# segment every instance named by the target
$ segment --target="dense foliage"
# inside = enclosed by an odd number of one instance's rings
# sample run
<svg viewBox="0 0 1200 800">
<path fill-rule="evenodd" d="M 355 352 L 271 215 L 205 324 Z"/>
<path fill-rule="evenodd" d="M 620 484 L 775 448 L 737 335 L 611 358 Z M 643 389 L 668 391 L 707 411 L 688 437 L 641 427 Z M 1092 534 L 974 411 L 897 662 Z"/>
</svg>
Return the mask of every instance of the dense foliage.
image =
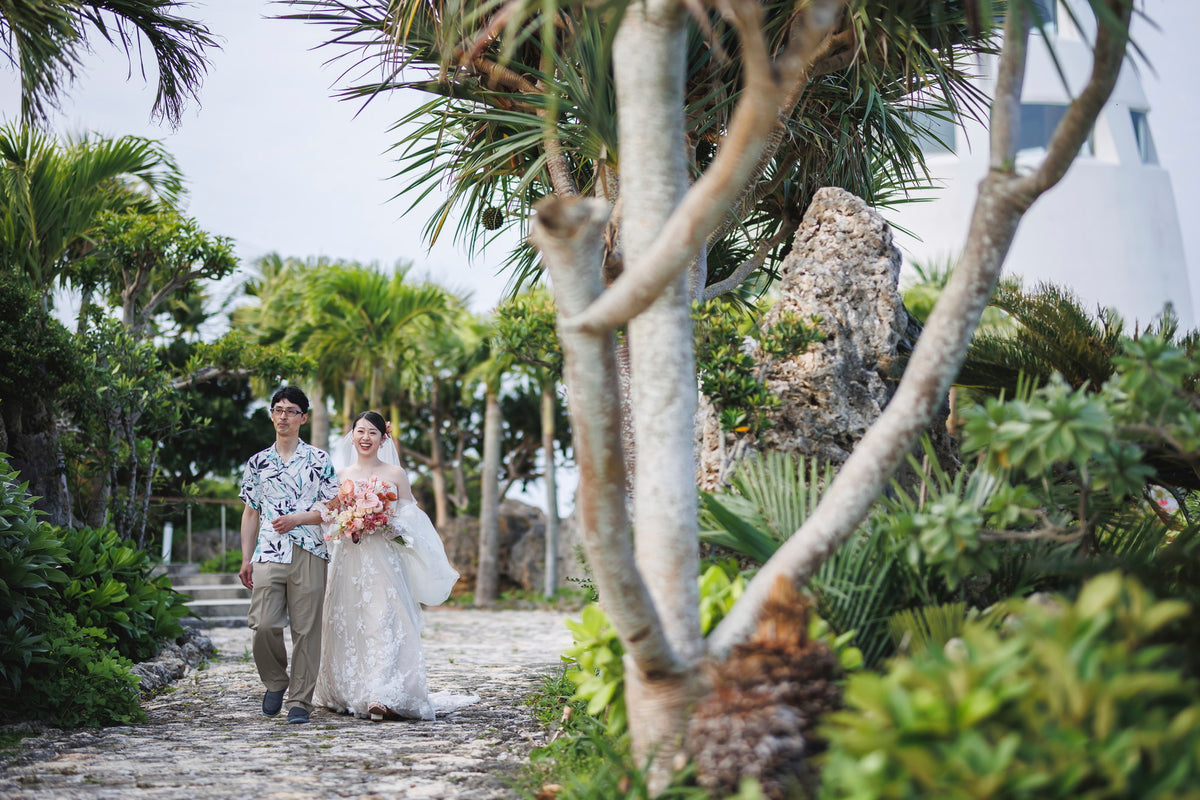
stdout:
<svg viewBox="0 0 1200 800">
<path fill-rule="evenodd" d="M 994 797 L 1179 798 L 1200 796 L 1200 684 L 1182 673 L 1179 649 L 1156 639 L 1167 625 L 1194 612 L 1186 602 L 1157 600 L 1136 581 L 1111 572 L 1087 581 L 1074 602 L 1050 599 L 1002 603 L 988 618 L 968 623 L 956 639 L 923 647 L 889 665 L 886 674 L 863 673 L 851 677 L 846 688 L 847 709 L 834 715 L 827 728 L 832 746 L 825 770 L 825 798 L 964 798 Z"/>
<path fill-rule="evenodd" d="M 1184 469 L 1200 444 L 1200 409 L 1193 392 L 1200 356 L 1160 335 L 1123 338 L 1114 349 L 1106 382 L 1075 387 L 1056 377 L 963 411 L 966 467 L 948 474 L 933 457 L 912 463 L 918 478 L 883 498 L 860 531 L 824 564 L 807 587 L 838 646 L 866 663 L 847 683 L 848 710 L 836 716 L 823 791 L 830 797 L 1187 797 L 1200 767 L 1195 733 L 1199 638 L 1187 615 L 1200 601 L 1200 530 L 1192 518 L 1196 504 L 1186 499 L 1175 508 L 1150 491 L 1155 484 L 1181 485 L 1166 468 Z M 726 490 L 702 495 L 704 539 L 714 548 L 736 552 L 745 571 L 714 566 L 703 575 L 700 596 L 706 626 L 732 603 L 745 579 L 791 535 L 815 507 L 832 472 L 818 464 L 767 452 L 738 465 Z M 570 625 L 577 641 L 565 655 L 575 712 L 595 716 L 595 727 L 575 726 L 589 748 L 620 764 L 625 727 L 623 649 L 597 604 Z"/>
<path fill-rule="evenodd" d="M 696 356 L 701 392 L 715 405 L 722 430 L 757 435 L 769 422 L 768 413 L 782 402 L 765 384 L 765 377 L 773 364 L 783 358 L 799 355 L 822 337 L 817 330 L 820 319 L 803 320 L 792 314 L 783 314 L 769 326 L 761 323 L 761 313 L 750 313 L 730 303 L 711 301 L 695 308 L 693 315 L 696 326 Z"/>
<path fill-rule="evenodd" d="M 4 458 L 0 458 L 0 719 L 46 719 L 63 726 L 124 724 L 142 718 L 137 692 L 138 678 L 130 672 L 133 661 L 151 657 L 163 642 L 183 633 L 178 621 L 186 612 L 183 596 L 172 590 L 166 577 L 154 577 L 155 566 L 148 555 L 120 538 L 113 529 L 60 529 L 38 520 L 26 490 Z"/>
</svg>

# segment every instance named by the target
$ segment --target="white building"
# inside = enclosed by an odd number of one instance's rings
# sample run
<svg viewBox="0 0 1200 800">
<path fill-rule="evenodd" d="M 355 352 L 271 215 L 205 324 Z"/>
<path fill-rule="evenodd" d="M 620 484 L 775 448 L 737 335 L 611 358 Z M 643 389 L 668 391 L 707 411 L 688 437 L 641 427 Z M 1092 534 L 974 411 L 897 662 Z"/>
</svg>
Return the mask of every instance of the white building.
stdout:
<svg viewBox="0 0 1200 800">
<path fill-rule="evenodd" d="M 1102 305 L 1117 308 L 1131 328 L 1135 322 L 1143 326 L 1171 302 L 1184 331 L 1196 325 L 1186 259 L 1170 176 L 1158 162 L 1153 139 L 1151 111 L 1136 71 L 1127 63 L 1090 139 L 1063 180 L 1035 203 L 1022 221 L 1005 264 L 1005 275 L 1020 275 L 1028 288 L 1040 280 L 1068 286 L 1092 309 Z M 932 202 L 904 204 L 890 214 L 891 220 L 920 238 L 896 232 L 896 240 L 909 263 L 940 265 L 953 261 L 963 246 L 977 191 L 988 164 L 988 134 L 983 123 L 970 122 L 957 129 L 946 123 L 937 137 L 953 147 L 952 153 L 930 141 L 926 147 L 928 167 L 938 189 L 931 193 Z M 1069 86 L 1064 86 L 1042 33 L 1031 35 L 1022 103 L 1019 168 L 1036 165 L 1068 102 L 1081 89 L 1090 73 L 1092 30 L 1079 31 L 1063 6 L 1071 0 L 1042 0 L 1049 23 L 1045 32 L 1052 41 Z M 994 85 L 996 58 L 988 58 L 980 66 L 980 85 L 989 96 Z M 1079 20 L 1095 24 L 1084 2 Z"/>
</svg>

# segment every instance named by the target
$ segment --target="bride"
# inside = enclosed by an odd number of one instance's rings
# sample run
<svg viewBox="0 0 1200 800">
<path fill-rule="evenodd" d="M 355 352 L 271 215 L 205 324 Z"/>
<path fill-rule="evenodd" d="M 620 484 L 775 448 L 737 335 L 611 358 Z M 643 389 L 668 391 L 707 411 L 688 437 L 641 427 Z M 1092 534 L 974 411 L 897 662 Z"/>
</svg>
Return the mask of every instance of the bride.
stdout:
<svg viewBox="0 0 1200 800">
<path fill-rule="evenodd" d="M 372 520 L 387 522 L 375 532 L 367 532 L 346 513 L 338 514 L 335 500 L 314 507 L 322 513 L 331 556 L 325 594 L 320 668 L 315 691 L 315 704 L 375 721 L 402 718 L 430 720 L 475 698 L 429 693 L 420 634 L 422 625 L 420 604 L 437 605 L 444 601 L 458 578 L 430 521 L 417 505 L 382 416 L 373 410 L 360 413 L 340 447 L 334 447 L 334 462 L 342 488 L 341 498 L 356 494 L 377 513 Z M 379 506 L 376 496 L 382 496 L 386 509 Z"/>
</svg>

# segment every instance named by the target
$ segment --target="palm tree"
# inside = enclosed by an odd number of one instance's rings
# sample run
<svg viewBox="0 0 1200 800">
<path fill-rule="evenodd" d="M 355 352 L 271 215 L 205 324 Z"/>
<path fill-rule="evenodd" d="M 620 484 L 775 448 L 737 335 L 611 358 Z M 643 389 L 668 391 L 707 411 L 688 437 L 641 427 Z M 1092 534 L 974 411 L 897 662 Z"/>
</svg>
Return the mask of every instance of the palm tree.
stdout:
<svg viewBox="0 0 1200 800">
<path fill-rule="evenodd" d="M 464 409 L 464 397 L 472 383 L 470 377 L 481 359 L 486 357 L 486 330 L 481 320 L 460 305 L 444 315 L 435 335 L 425 335 L 414 338 L 418 351 L 411 363 L 421 366 L 406 379 L 406 405 L 425 428 L 426 452 L 406 448 L 406 457 L 424 464 L 429 470 L 434 499 L 435 525 L 441 529 L 449 523 L 451 502 L 462 512 L 468 504 L 464 459 L 468 437 L 469 416 Z M 400 409 L 395 408 L 392 423 L 398 430 Z M 453 474 L 454 491 L 449 488 L 451 470 Z M 453 445 L 453 452 L 447 452 L 447 445 Z"/>
<path fill-rule="evenodd" d="M 293 352 L 311 354 L 310 339 L 324 322 L 312 314 L 313 306 L 310 300 L 318 291 L 316 285 L 322 272 L 335 267 L 356 268 L 352 262 L 332 261 L 323 257 L 301 260 L 272 253 L 258 259 L 255 265 L 259 276 L 245 284 L 245 294 L 258 299 L 258 303 L 237 308 L 233 316 L 235 328 L 247 331 L 255 343 L 262 345 L 281 344 Z M 313 371 L 297 378 L 309 395 L 312 426 L 312 444 L 329 451 L 330 420 L 326 400 L 345 379 L 345 366 L 339 359 L 312 359 Z"/>
<path fill-rule="evenodd" d="M 172 207 L 183 198 L 182 175 L 173 158 L 155 141 L 129 136 L 112 139 L 84 137 L 61 144 L 45 134 L 25 127 L 0 126 L 0 261 L 48 300 L 57 279 L 71 280 L 70 266 L 93 247 L 89 239 L 103 212 L 152 207 L 157 202 Z"/>
<path fill-rule="evenodd" d="M 386 372 L 397 372 L 415 357 L 416 347 L 411 335 L 422 319 L 440 319 L 453 305 L 453 297 L 447 290 L 434 284 L 405 282 L 405 269 L 399 267 L 391 276 L 372 268 L 356 266 L 335 266 L 322 272 L 307 290 L 306 312 L 314 326 L 308 341 L 311 356 L 319 362 L 331 361 L 345 370 L 345 393 L 342 406 L 343 417 L 347 430 L 357 402 L 357 388 L 360 382 L 366 382 L 369 408 L 382 409 Z"/>
<path fill-rule="evenodd" d="M 500 474 L 502 458 L 503 418 L 501 412 L 500 398 L 503 378 L 512 370 L 515 361 L 512 354 L 494 346 L 494 322 L 488 320 L 488 333 L 481 341 L 481 359 L 471 374 L 484 393 L 485 402 L 483 447 L 481 472 L 480 527 L 479 551 L 475 590 L 475 603 L 484 606 L 491 605 L 497 600 L 499 587 L 499 532 Z"/>
<path fill-rule="evenodd" d="M 496 330 L 499 348 L 505 351 L 530 374 L 540 390 L 541 444 L 545 466 L 543 477 L 546 494 L 546 518 L 544 594 L 551 598 L 557 590 L 558 533 L 560 525 L 557 498 L 556 450 L 556 422 L 559 406 L 557 391 L 562 379 L 562 355 L 555 329 L 555 308 L 550 294 L 542 289 L 534 289 L 511 298 L 497 309 Z"/>
<path fill-rule="evenodd" d="M 26 124 L 44 121 L 50 108 L 56 106 L 82 64 L 82 59 L 100 39 L 125 51 L 126 55 L 150 53 L 159 76 L 153 115 L 177 124 L 188 96 L 195 98 L 208 66 L 206 50 L 217 46 L 208 28 L 196 21 L 170 13 L 186 4 L 172 0 L 63 0 L 47 2 L 20 1 L 0 3 L 0 51 L 21 75 L 21 117 Z"/>
</svg>

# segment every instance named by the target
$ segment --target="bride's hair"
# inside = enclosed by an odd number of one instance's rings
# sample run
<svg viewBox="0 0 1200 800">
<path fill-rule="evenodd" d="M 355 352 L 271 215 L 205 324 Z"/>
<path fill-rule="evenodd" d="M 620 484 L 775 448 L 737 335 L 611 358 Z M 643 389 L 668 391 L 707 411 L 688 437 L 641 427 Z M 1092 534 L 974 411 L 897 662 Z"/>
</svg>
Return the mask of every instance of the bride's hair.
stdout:
<svg viewBox="0 0 1200 800">
<path fill-rule="evenodd" d="M 358 421 L 365 420 L 375 427 L 383 436 L 387 437 L 387 424 L 384 418 L 379 412 L 372 410 L 367 410 L 357 415 L 354 420 L 351 426 L 351 431 L 355 427 Z"/>
</svg>

